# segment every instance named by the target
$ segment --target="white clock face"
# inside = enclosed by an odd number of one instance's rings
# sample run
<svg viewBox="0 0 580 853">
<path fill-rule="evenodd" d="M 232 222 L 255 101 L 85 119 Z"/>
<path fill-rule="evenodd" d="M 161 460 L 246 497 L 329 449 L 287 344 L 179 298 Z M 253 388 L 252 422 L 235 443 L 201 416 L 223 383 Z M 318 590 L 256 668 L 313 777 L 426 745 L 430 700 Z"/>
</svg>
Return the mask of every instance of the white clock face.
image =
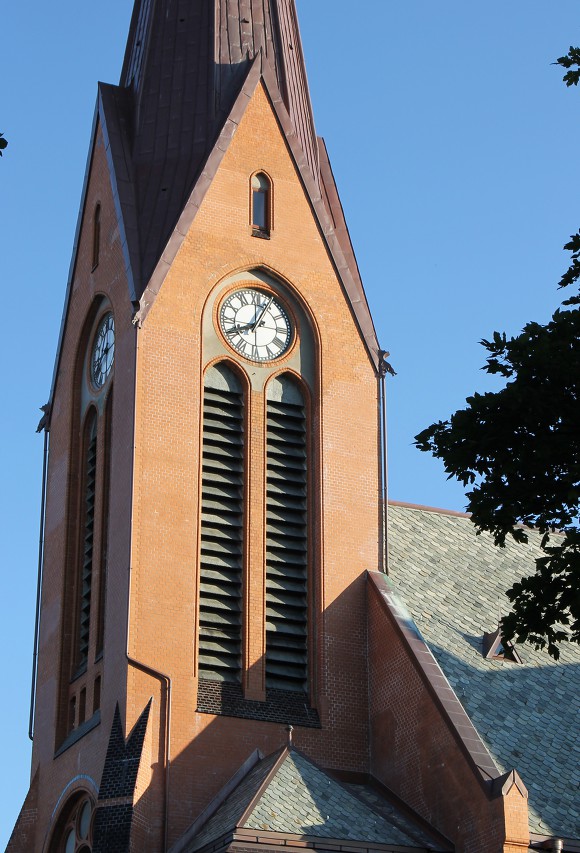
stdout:
<svg viewBox="0 0 580 853">
<path fill-rule="evenodd" d="M 114 327 L 114 321 L 112 313 L 107 313 L 102 319 L 98 326 L 94 341 L 91 357 L 91 366 L 90 368 L 92 384 L 98 389 L 102 388 L 110 374 L 114 363 L 115 336 Z"/>
<path fill-rule="evenodd" d="M 292 335 L 290 320 L 286 311 L 272 294 L 249 288 L 236 291 L 228 296 L 223 302 L 220 309 L 219 320 L 222 332 L 231 347 L 247 359 L 260 362 L 273 360 L 284 354 L 290 346 Z"/>
</svg>

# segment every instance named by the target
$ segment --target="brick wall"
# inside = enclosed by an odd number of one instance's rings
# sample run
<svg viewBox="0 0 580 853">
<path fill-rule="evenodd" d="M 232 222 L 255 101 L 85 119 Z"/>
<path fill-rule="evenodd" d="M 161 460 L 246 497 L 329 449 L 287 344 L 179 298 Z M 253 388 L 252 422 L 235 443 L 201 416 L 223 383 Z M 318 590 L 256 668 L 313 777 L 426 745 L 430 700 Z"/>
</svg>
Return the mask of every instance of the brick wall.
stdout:
<svg viewBox="0 0 580 853">
<path fill-rule="evenodd" d="M 364 570 L 378 567 L 378 478 L 377 383 L 371 361 L 360 337 L 265 92 L 258 87 L 168 275 L 139 332 L 138 347 L 134 513 L 130 642 L 130 656 L 172 676 L 172 697 L 170 842 L 175 840 L 257 746 L 267 754 L 286 742 L 285 723 L 197 713 L 196 642 L 197 570 L 200 457 L 200 407 L 204 365 L 221 356 L 235 358 L 215 331 L 215 313 L 221 294 L 238 283 L 258 284 L 243 277 L 244 269 L 265 268 L 298 318 L 300 340 L 281 365 L 304 376 L 311 395 L 312 444 L 311 449 L 311 683 L 310 705 L 318 714 L 322 729 L 296 728 L 295 744 L 324 766 L 361 773 L 368 772 L 368 731 Z M 264 695 L 263 434 L 265 405 L 264 368 L 238 359 L 251 390 L 249 433 L 252 450 L 247 501 L 252 560 L 246 570 L 245 677 L 243 688 L 247 699 L 262 700 Z M 249 177 L 259 168 L 272 177 L 275 209 L 270 240 L 252 238 L 249 217 Z M 151 682 L 141 673 L 131 672 L 126 725 L 131 724 L 151 691 Z M 154 706 L 152 733 L 162 731 Z"/>
<path fill-rule="evenodd" d="M 132 438 L 135 336 L 118 228 L 102 134 L 98 130 L 92 160 L 66 325 L 62 342 L 59 374 L 53 401 L 48 476 L 45 553 L 35 731 L 32 761 L 33 774 L 40 769 L 36 841 L 27 850 L 40 850 L 47 830 L 57 818 L 55 807 L 67 784 L 81 772 L 87 779 L 87 791 L 98 788 L 116 701 L 124 701 L 126 680 L 124 651 L 127 615 L 127 581 L 130 539 Z M 98 575 L 98 559 L 94 564 L 95 597 L 93 601 L 92 648 L 88 671 L 77 683 L 87 689 L 87 707 L 92 710 L 94 677 L 102 671 L 100 723 L 55 760 L 55 753 L 65 736 L 70 673 L 69 648 L 74 630 L 69 616 L 76 607 L 76 588 L 71 576 L 76 570 L 78 540 L 74 531 L 78 516 L 76 486 L 79 478 L 71 461 L 78 457 L 80 446 L 79 408 L 84 405 L 79 394 L 79 378 L 90 343 L 88 336 L 99 295 L 106 294 L 114 313 L 116 328 L 112 460 L 107 603 L 104 656 L 100 663 L 94 662 Z M 101 204 L 101 233 L 99 265 L 93 270 L 93 215 L 97 203 Z"/>
<path fill-rule="evenodd" d="M 369 675 L 371 742 L 371 773 L 456 846 L 457 853 L 511 853 L 510 843 L 523 842 L 526 850 L 530 839 L 527 827 L 527 799 L 514 787 L 508 797 L 492 786 L 493 765 L 488 761 L 490 777 L 483 773 L 469 755 L 469 745 L 462 742 L 464 736 L 460 732 L 464 715 L 459 705 L 456 715 L 457 722 L 444 711 L 379 591 L 380 584 L 370 581 L 368 587 L 369 629 Z M 439 678 L 446 683 L 442 673 Z"/>
</svg>

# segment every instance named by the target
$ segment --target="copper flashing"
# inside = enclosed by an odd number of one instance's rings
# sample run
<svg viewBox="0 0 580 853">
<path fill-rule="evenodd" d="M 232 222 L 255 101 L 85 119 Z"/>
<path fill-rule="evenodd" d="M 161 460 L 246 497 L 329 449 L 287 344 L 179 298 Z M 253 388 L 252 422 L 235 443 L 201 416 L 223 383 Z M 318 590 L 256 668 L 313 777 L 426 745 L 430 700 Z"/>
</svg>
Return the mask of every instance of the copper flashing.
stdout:
<svg viewBox="0 0 580 853">
<path fill-rule="evenodd" d="M 485 790 L 489 794 L 489 783 L 498 778 L 500 774 L 496 764 L 432 653 L 423 638 L 411 615 L 398 595 L 391 581 L 380 572 L 367 572 L 369 583 L 398 631 L 420 676 L 445 717 L 456 741 L 465 755 Z"/>
<path fill-rule="evenodd" d="M 204 824 L 206 824 L 240 783 L 248 774 L 264 757 L 259 749 L 255 749 L 244 763 L 201 813 L 198 816 L 194 822 L 179 840 L 171 849 L 171 853 L 185 853 Z"/>
<path fill-rule="evenodd" d="M 514 769 L 493 780 L 492 785 L 492 797 L 506 796 L 512 789 L 515 786 L 524 799 L 528 800 L 528 791 L 517 771 Z"/>
<path fill-rule="evenodd" d="M 108 165 L 112 191 L 118 221 L 126 274 L 129 287 L 129 296 L 132 303 L 137 301 L 137 288 L 140 277 L 139 233 L 135 192 L 132 171 L 127 122 L 127 93 L 117 87 L 100 83 L 98 88 L 99 112 Z"/>
<path fill-rule="evenodd" d="M 496 630 L 488 633 L 484 633 L 483 638 L 482 652 L 484 657 L 489 660 L 496 659 L 511 661 L 518 664 L 522 664 L 523 660 L 512 642 L 503 639 L 502 634 L 501 623 Z"/>
<path fill-rule="evenodd" d="M 553 836 L 542 835 L 531 832 L 530 841 L 530 850 L 542 850 L 555 851 L 559 850 L 563 853 L 580 853 L 580 838 L 574 839 L 562 837 L 563 838 L 557 838 Z"/>
<path fill-rule="evenodd" d="M 229 115 L 171 235 L 170 239 L 155 268 L 141 298 L 140 307 L 135 319 L 138 326 L 142 324 L 201 205 L 245 112 L 247 106 L 258 85 L 262 81 L 284 135 L 290 152 L 315 216 L 322 236 L 360 333 L 366 345 L 371 362 L 378 370 L 379 348 L 374 327 L 360 278 L 358 286 L 342 248 L 323 200 L 320 189 L 313 176 L 285 106 L 269 63 L 265 63 L 260 53 L 253 62 Z"/>
<path fill-rule="evenodd" d="M 413 510 L 417 510 L 464 518 L 471 518 L 471 514 L 463 512 L 433 507 L 400 501 L 394 500 L 389 500 L 389 505 L 402 507 Z"/>
</svg>

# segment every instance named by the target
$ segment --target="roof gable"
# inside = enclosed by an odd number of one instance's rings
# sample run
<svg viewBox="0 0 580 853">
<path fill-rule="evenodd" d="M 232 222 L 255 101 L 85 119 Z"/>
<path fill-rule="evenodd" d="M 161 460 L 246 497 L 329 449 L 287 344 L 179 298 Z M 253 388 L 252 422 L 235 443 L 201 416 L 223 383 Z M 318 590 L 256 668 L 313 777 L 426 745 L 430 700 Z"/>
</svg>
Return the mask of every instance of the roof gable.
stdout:
<svg viewBox="0 0 580 853">
<path fill-rule="evenodd" d="M 200 208 L 248 108 L 249 103 L 259 85 L 263 85 L 318 228 L 351 312 L 372 363 L 378 365 L 379 348 L 374 327 L 360 278 L 329 163 L 324 149 L 325 167 L 323 171 L 325 186 L 331 189 L 330 195 L 340 227 L 335 231 L 334 223 L 326 207 L 320 187 L 313 178 L 297 134 L 284 105 L 281 95 L 276 87 L 276 79 L 260 54 L 252 63 L 238 95 L 199 177 L 141 297 L 140 306 L 135 321 L 140 324 L 144 321 Z"/>
<path fill-rule="evenodd" d="M 219 849 L 220 838 L 226 844 L 233 838 L 246 836 L 250 833 L 257 837 L 265 835 L 270 843 L 275 843 L 275 835 L 308 839 L 315 845 L 317 839 L 366 844 L 379 845 L 383 848 L 422 851 L 433 848 L 428 841 L 429 848 L 399 827 L 396 820 L 389 820 L 352 793 L 318 767 L 299 751 L 290 747 L 268 756 L 253 767 L 187 846 L 177 846 L 186 853 L 192 853 L 210 846 Z"/>
</svg>

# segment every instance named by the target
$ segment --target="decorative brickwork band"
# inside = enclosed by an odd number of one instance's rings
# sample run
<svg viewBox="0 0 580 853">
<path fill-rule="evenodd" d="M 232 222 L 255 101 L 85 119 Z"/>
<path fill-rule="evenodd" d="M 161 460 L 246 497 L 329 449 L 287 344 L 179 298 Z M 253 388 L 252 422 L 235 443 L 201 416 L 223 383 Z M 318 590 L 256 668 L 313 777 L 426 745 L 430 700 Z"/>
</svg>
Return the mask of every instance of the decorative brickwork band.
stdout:
<svg viewBox="0 0 580 853">
<path fill-rule="evenodd" d="M 267 689 L 265 702 L 245 699 L 240 686 L 235 684 L 199 679 L 197 708 L 198 712 L 270 722 L 284 723 L 313 728 L 321 728 L 318 712 L 309 706 L 308 698 L 306 694 L 278 689 Z"/>
</svg>

